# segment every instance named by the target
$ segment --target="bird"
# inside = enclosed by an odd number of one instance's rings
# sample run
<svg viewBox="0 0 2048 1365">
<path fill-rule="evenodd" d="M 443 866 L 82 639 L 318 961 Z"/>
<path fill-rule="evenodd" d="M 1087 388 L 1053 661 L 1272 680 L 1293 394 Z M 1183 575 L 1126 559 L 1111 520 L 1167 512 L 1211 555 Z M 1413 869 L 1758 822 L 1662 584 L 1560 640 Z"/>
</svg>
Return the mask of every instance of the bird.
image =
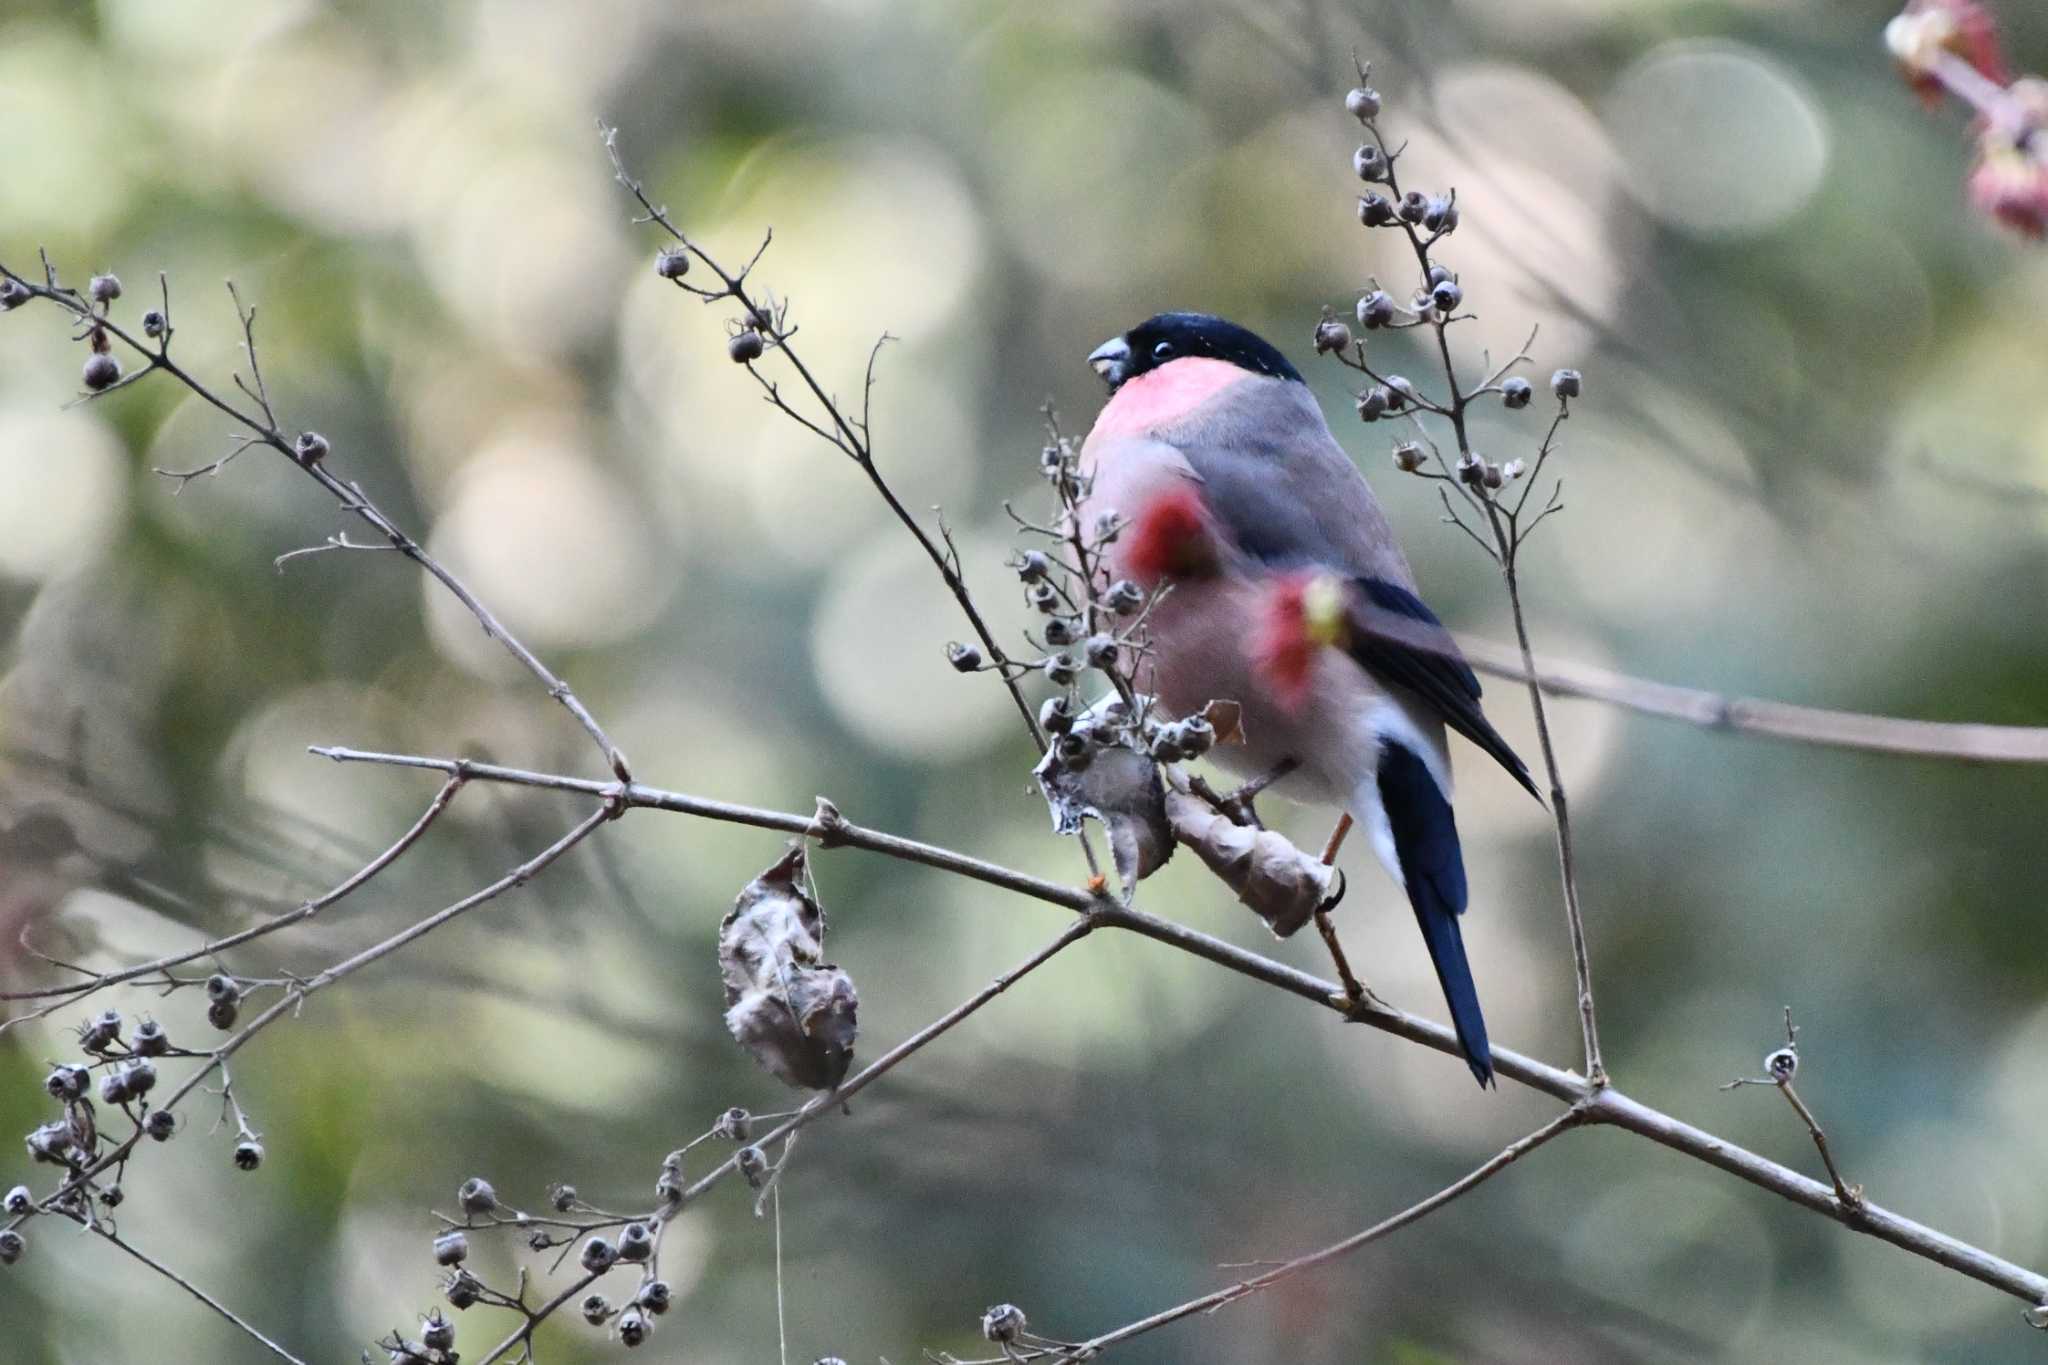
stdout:
<svg viewBox="0 0 2048 1365">
<path fill-rule="evenodd" d="M 1341 807 L 1368 836 L 1374 854 L 1410 902 L 1444 994 L 1460 1049 L 1482 1088 L 1493 1083 L 1492 1053 L 1460 926 L 1469 890 L 1453 808 L 1447 727 L 1471 740 L 1541 802 L 1527 768 L 1481 711 L 1479 682 L 1418 592 L 1413 572 L 1371 487 L 1336 439 L 1301 374 L 1276 347 L 1246 328 L 1207 313 L 1159 313 L 1100 346 L 1087 359 L 1110 393 L 1080 450 L 1079 526 L 1114 528 L 1101 550 L 1102 571 L 1154 593 L 1138 684 L 1169 715 L 1194 715 L 1213 699 L 1238 702 L 1243 743 L 1215 748 L 1211 757 L 1249 779 L 1278 776 L 1269 789 L 1282 797 Z"/>
</svg>

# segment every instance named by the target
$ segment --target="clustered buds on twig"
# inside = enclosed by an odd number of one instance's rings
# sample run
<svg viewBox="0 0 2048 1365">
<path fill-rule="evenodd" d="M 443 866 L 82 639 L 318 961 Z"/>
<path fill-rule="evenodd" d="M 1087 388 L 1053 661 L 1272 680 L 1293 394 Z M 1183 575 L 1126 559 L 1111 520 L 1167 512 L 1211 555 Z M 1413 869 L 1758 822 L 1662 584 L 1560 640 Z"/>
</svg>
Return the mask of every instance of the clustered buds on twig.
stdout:
<svg viewBox="0 0 2048 1365">
<path fill-rule="evenodd" d="M 2048 234 L 2048 82 L 2035 75 L 2014 79 L 2000 43 L 1994 18 L 1982 0 L 1913 0 L 1885 26 L 1884 40 L 1909 85 L 1930 105 L 1946 93 L 1972 109 L 1976 159 L 1967 183 L 1969 201 L 1978 211 L 2021 234 L 2038 239 Z"/>
<path fill-rule="evenodd" d="M 1504 568 L 1533 527 L 1560 507 L 1561 482 L 1553 487 L 1550 499 L 1525 522 L 1521 514 L 1572 401 L 1582 393 L 1583 379 L 1576 369 L 1558 369 L 1549 381 L 1557 412 L 1532 464 L 1519 459 L 1497 464 L 1472 449 L 1465 417 L 1473 401 L 1497 393 L 1505 410 L 1518 413 L 1531 407 L 1536 392 L 1530 379 L 1509 371 L 1528 360 L 1527 347 L 1498 371 L 1473 384 L 1453 370 L 1445 330 L 1474 316 L 1460 311 L 1468 301 L 1466 288 L 1455 272 L 1432 255 L 1443 238 L 1458 228 L 1460 215 L 1455 188 L 1438 195 L 1400 187 L 1402 149 L 1387 151 L 1377 123 L 1385 102 L 1368 84 L 1368 69 L 1359 65 L 1360 85 L 1346 97 L 1346 109 L 1365 126 L 1373 141 L 1353 156 L 1353 168 L 1380 187 L 1358 199 L 1358 217 L 1364 227 L 1403 235 L 1421 273 L 1405 304 L 1376 280 L 1359 293 L 1355 306 L 1358 334 L 1341 324 L 1327 308 L 1314 333 L 1315 347 L 1371 381 L 1356 393 L 1355 406 L 1360 421 L 1402 420 L 1413 426 L 1415 436 L 1394 443 L 1391 460 L 1398 471 L 1441 483 L 1446 516 Z M 1369 357 L 1367 337 L 1374 332 L 1434 329 L 1436 352 L 1446 361 L 1442 396 L 1426 394 L 1402 374 L 1383 374 Z M 1433 418 L 1447 422 L 1455 439 L 1448 459 L 1424 423 Z M 1467 522 L 1453 503 L 1454 493 L 1485 527 L 1486 535 Z M 1517 496 L 1504 491 L 1527 476 L 1529 483 Z"/>
</svg>

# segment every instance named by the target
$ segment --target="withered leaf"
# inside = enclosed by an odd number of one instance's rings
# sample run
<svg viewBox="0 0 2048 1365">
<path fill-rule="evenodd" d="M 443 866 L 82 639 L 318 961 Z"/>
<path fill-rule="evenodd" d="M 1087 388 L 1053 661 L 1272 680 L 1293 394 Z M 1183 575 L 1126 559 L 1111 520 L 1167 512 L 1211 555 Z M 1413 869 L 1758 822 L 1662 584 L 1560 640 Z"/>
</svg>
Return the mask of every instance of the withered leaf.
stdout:
<svg viewBox="0 0 2048 1365">
<path fill-rule="evenodd" d="M 1096 818 L 1108 832 L 1114 862 L 1127 903 L 1137 882 L 1163 866 L 1172 855 L 1175 840 L 1166 815 L 1166 789 L 1156 764 L 1148 757 L 1118 744 L 1093 751 L 1085 765 L 1076 770 L 1050 749 L 1033 772 L 1049 805 L 1055 833 L 1078 834 L 1085 818 Z"/>
<path fill-rule="evenodd" d="M 718 954 L 727 1002 L 726 1023 L 736 1039 L 761 1065 L 792 1086 L 822 1090 L 835 1089 L 850 1069 L 857 1030 L 857 994 L 848 973 L 821 958 L 826 917 L 804 887 L 805 849 L 799 842 L 780 860 L 745 886 L 720 927 Z"/>
<path fill-rule="evenodd" d="M 1298 931 L 1328 898 L 1335 870 L 1277 833 L 1238 824 L 1195 795 L 1168 788 L 1164 801 L 1174 837 L 1193 851 L 1278 937 L 1287 937 Z"/>
</svg>

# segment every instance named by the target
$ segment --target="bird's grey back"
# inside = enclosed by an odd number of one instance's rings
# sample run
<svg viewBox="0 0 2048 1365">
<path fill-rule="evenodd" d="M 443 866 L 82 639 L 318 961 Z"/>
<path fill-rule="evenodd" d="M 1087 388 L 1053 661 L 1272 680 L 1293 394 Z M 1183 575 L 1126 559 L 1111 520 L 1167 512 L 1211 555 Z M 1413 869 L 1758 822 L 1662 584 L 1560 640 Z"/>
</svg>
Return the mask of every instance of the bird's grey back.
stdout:
<svg viewBox="0 0 2048 1365">
<path fill-rule="evenodd" d="M 1273 566 L 1322 565 L 1356 577 L 1378 578 L 1413 590 L 1414 578 L 1384 512 L 1362 474 L 1335 440 L 1313 396 L 1303 383 L 1250 375 L 1153 435 L 1180 450 L 1205 486 L 1206 501 L 1224 520 L 1242 549 Z"/>
</svg>

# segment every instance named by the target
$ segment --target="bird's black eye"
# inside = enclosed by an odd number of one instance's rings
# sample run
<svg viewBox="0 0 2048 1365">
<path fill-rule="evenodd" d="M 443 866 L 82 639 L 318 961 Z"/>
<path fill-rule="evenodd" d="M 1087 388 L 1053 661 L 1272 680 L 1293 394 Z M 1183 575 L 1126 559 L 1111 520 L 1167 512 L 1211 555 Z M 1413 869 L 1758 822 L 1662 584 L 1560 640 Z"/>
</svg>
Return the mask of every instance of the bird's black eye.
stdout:
<svg viewBox="0 0 2048 1365">
<path fill-rule="evenodd" d="M 1175 350 L 1173 344 L 1169 341 L 1162 340 L 1155 345 L 1152 352 L 1153 358 L 1157 361 L 1165 361 L 1173 357 Z"/>
</svg>

